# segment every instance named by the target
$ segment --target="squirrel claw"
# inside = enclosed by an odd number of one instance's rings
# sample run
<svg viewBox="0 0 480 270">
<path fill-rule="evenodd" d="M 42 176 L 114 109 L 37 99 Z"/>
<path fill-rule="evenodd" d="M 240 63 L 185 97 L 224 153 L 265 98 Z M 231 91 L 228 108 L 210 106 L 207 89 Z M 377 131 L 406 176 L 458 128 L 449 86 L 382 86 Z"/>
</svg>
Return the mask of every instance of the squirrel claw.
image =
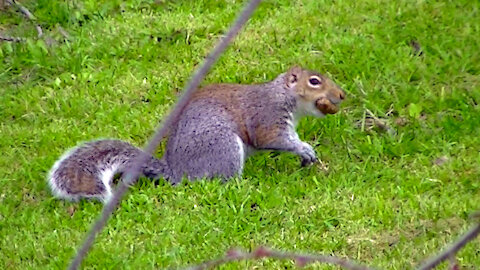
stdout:
<svg viewBox="0 0 480 270">
<path fill-rule="evenodd" d="M 301 163 L 301 167 L 305 167 L 310 166 L 319 161 L 318 160 L 317 158 L 316 158 L 312 158 L 314 159 L 302 159 Z"/>
<path fill-rule="evenodd" d="M 313 147 L 308 144 L 304 142 L 302 142 L 300 150 L 300 155 L 302 159 L 301 164 L 302 167 L 308 166 L 318 161 L 314 150 Z"/>
</svg>

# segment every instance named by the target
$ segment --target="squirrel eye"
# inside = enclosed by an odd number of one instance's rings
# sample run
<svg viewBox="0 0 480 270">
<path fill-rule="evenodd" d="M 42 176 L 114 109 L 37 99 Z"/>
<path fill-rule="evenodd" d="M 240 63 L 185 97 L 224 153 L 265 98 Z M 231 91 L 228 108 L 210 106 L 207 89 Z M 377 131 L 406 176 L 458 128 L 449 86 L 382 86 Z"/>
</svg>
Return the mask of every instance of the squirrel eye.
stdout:
<svg viewBox="0 0 480 270">
<path fill-rule="evenodd" d="M 309 79 L 309 83 L 313 86 L 317 86 L 321 84 L 321 80 L 320 82 L 319 78 L 315 77 L 313 77 Z"/>
</svg>

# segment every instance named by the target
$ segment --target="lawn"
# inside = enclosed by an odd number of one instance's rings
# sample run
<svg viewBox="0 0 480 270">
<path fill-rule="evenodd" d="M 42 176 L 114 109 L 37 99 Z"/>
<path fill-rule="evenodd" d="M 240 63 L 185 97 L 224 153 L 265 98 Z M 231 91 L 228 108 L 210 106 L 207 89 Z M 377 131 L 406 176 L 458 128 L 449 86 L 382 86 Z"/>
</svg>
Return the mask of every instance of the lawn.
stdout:
<svg viewBox="0 0 480 270">
<path fill-rule="evenodd" d="M 284 250 L 336 255 L 385 269 L 404 269 L 413 267 L 455 239 L 473 223 L 468 216 L 480 207 L 480 1 L 397 1 L 375 0 L 349 1 L 271 1 L 262 3 L 246 27 L 209 74 L 204 83 L 217 82 L 254 83 L 267 81 L 296 64 L 326 73 L 347 91 L 347 99 L 339 113 L 322 119 L 306 118 L 298 124 L 299 137 L 315 146 L 318 155 L 328 166 L 328 173 L 317 167 L 301 168 L 299 159 L 291 154 L 261 153 L 247 160 L 243 177 L 223 184 L 218 181 L 187 183 L 174 187 L 164 183 L 156 186 L 145 179 L 131 189 L 97 240 L 83 265 L 88 269 L 145 269 L 184 266 L 213 258 L 236 246 L 249 250 L 261 245 Z M 120 138 L 142 147 L 179 96 L 188 79 L 230 24 L 246 1 L 93 1 L 24 0 L 20 2 L 33 13 L 45 34 L 38 40 L 34 24 L 10 6 L 0 14 L 0 34 L 26 38 L 25 42 L 0 42 L 0 250 L 0 269 L 65 269 L 103 205 L 97 201 L 65 202 L 53 198 L 46 184 L 46 174 L 57 158 L 67 149 L 81 142 L 101 137 Z M 261 260 L 229 264 L 223 269 L 292 269 L 295 263 L 289 261 Z M 476 269 L 480 263 L 480 237 L 458 253 L 459 264 L 466 269 Z M 383 124 L 372 127 L 370 112 Z M 335 269 L 324 265 L 314 265 L 314 269 Z"/>
</svg>

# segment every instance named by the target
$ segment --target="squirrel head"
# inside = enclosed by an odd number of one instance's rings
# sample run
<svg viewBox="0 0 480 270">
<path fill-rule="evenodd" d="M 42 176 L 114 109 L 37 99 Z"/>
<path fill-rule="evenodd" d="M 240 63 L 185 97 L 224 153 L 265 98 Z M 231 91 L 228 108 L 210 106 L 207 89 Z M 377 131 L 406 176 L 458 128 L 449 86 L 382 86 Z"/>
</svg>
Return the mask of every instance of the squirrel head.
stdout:
<svg viewBox="0 0 480 270">
<path fill-rule="evenodd" d="M 321 117 L 327 114 L 334 114 L 338 112 L 340 107 L 340 103 L 345 99 L 345 92 L 329 78 L 324 75 L 314 71 L 303 69 L 297 66 L 293 66 L 286 74 L 285 81 L 287 88 L 292 90 L 297 98 L 298 105 L 298 109 L 305 114 Z"/>
</svg>

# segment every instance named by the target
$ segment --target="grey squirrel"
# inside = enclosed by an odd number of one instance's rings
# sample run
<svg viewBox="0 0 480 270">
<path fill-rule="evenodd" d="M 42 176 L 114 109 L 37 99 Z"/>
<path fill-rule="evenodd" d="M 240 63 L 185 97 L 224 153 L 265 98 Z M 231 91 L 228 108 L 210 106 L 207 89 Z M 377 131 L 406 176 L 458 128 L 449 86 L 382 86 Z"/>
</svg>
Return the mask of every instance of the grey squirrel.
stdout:
<svg viewBox="0 0 480 270">
<path fill-rule="evenodd" d="M 191 180 L 217 177 L 227 179 L 236 176 L 241 176 L 245 160 L 250 152 L 257 150 L 271 150 L 293 152 L 302 158 L 302 166 L 308 165 L 317 161 L 314 149 L 307 143 L 300 140 L 294 128 L 299 118 L 308 115 L 319 117 L 338 112 L 340 104 L 345 97 L 345 92 L 330 79 L 320 73 L 295 66 L 268 83 L 250 85 L 232 84 L 212 84 L 196 90 L 170 129 L 164 156 L 160 159 L 150 155 L 126 142 L 118 140 L 100 140 L 87 142 L 68 151 L 57 161 L 49 172 L 48 183 L 55 196 L 65 199 L 76 200 L 83 198 L 96 198 L 106 203 L 112 195 L 113 178 L 117 174 L 122 174 L 132 165 L 135 158 L 141 155 L 149 155 L 148 162 L 142 165 L 142 174 L 148 178 L 157 179 L 162 177 L 173 184 L 179 183 L 184 176 Z"/>
</svg>

